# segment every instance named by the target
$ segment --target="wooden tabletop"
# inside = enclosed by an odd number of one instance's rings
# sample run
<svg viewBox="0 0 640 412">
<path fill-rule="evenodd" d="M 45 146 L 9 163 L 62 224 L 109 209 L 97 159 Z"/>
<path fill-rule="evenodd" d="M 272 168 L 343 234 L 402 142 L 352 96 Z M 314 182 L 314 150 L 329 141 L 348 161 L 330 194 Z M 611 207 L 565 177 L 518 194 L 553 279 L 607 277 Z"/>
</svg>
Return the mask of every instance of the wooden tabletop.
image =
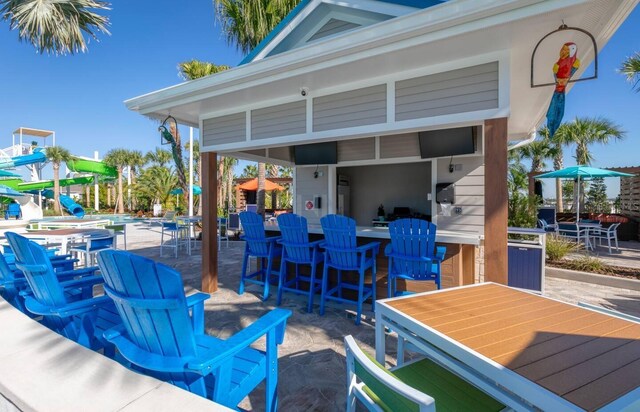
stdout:
<svg viewBox="0 0 640 412">
<path fill-rule="evenodd" d="M 534 382 L 585 410 L 596 410 L 640 386 L 640 324 L 616 318 L 572 305 L 494 284 L 476 286 L 388 301 L 385 303 L 461 344 Z"/>
</svg>

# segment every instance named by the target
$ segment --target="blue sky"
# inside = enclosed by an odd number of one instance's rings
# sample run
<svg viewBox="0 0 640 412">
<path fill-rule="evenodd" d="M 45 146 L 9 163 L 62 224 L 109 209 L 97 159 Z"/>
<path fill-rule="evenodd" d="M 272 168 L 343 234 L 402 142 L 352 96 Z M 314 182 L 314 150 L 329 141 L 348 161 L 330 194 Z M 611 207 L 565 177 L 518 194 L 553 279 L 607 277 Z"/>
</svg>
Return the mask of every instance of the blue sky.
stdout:
<svg viewBox="0 0 640 412">
<path fill-rule="evenodd" d="M 38 55 L 32 46 L 18 41 L 16 32 L 8 30 L 6 22 L 0 22 L 0 97 L 0 149 L 11 145 L 11 131 L 21 126 L 55 130 L 58 143 L 78 155 L 91 156 L 97 149 L 102 155 L 111 148 L 123 147 L 145 151 L 153 149 L 159 142 L 156 123 L 126 109 L 123 100 L 178 83 L 177 63 L 194 58 L 234 66 L 242 60 L 242 54 L 227 44 L 215 19 L 212 0 L 191 0 L 180 2 L 165 0 L 112 0 L 110 36 L 101 35 L 99 42 L 91 41 L 88 53 L 71 56 Z M 578 83 L 568 95 L 565 120 L 580 116 L 604 116 L 620 124 L 628 133 L 624 141 L 593 149 L 596 158 L 595 167 L 640 165 L 637 153 L 640 134 L 640 117 L 638 113 L 640 97 L 616 70 L 625 57 L 640 49 L 640 7 L 636 9 L 601 52 L 599 80 Z M 571 148 L 566 150 L 566 165 L 574 164 Z M 612 181 L 610 187 L 610 193 L 617 192 L 617 181 Z"/>
</svg>

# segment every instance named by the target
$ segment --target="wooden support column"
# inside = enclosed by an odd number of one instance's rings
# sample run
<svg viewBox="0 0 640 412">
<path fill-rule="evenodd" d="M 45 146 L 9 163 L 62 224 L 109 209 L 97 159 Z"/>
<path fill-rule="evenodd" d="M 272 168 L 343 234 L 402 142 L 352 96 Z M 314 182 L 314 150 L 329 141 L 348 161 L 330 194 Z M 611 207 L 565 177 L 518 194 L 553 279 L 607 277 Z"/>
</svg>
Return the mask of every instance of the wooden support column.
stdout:
<svg viewBox="0 0 640 412">
<path fill-rule="evenodd" d="M 218 253 L 217 200 L 217 154 L 212 152 L 201 153 L 201 166 L 202 170 L 201 174 L 202 194 L 202 223 L 203 227 L 202 236 L 202 291 L 208 293 L 212 293 L 218 290 Z"/>
<path fill-rule="evenodd" d="M 508 279 L 507 233 L 508 217 L 508 200 L 507 177 L 508 170 L 507 157 L 507 118 L 485 120 L 484 138 L 485 162 L 485 203 L 484 254 L 484 280 L 507 285 Z"/>
</svg>

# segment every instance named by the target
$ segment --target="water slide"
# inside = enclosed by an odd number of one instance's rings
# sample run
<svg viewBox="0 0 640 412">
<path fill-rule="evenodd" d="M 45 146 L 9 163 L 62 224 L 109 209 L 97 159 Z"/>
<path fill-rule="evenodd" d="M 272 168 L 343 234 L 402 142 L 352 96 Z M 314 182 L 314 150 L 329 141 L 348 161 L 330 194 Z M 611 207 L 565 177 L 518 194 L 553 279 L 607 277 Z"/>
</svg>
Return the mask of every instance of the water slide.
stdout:
<svg viewBox="0 0 640 412">
<path fill-rule="evenodd" d="M 4 169 L 44 162 L 46 161 L 45 148 L 35 148 L 31 154 L 22 155 L 8 158 L 9 157 L 4 157 L 0 158 L 0 169 Z"/>
<path fill-rule="evenodd" d="M 9 180 L 10 184 L 2 183 L 8 186 L 22 192 L 26 191 L 39 190 L 49 189 L 54 187 L 54 180 L 43 180 L 41 181 L 25 182 L 21 182 L 16 185 L 16 187 L 12 187 L 13 182 Z M 63 187 L 79 184 L 80 185 L 89 184 L 93 182 L 93 176 L 83 176 L 77 177 L 64 179 L 60 179 L 59 182 L 60 186 Z"/>
<path fill-rule="evenodd" d="M 89 173 L 101 175 L 102 176 L 115 177 L 119 176 L 117 170 L 113 167 L 109 166 L 102 162 L 97 160 L 83 157 L 73 156 L 71 160 L 66 163 L 67 167 L 72 171 L 82 173 Z"/>
<path fill-rule="evenodd" d="M 60 195 L 60 202 L 61 206 L 67 210 L 71 214 L 78 218 L 83 218 L 85 214 L 84 209 L 68 196 L 64 195 Z M 54 192 L 51 190 L 46 190 L 42 192 L 44 198 L 50 199 L 54 199 Z"/>
</svg>

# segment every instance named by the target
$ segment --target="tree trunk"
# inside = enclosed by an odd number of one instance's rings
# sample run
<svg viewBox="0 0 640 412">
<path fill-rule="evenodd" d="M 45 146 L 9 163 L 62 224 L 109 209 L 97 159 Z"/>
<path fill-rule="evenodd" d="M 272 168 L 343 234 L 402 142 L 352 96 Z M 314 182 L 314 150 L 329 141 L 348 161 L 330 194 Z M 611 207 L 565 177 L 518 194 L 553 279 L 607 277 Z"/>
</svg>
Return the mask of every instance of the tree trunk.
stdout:
<svg viewBox="0 0 640 412">
<path fill-rule="evenodd" d="M 118 168 L 118 187 L 117 204 L 117 208 L 116 213 L 124 213 L 124 209 L 123 188 L 123 167 L 121 166 L 119 167 Z"/>
<path fill-rule="evenodd" d="M 228 207 L 231 208 L 234 190 L 233 189 L 233 172 L 232 168 L 228 171 L 227 176 L 227 196 Z"/>
<path fill-rule="evenodd" d="M 109 184 L 106 184 L 106 188 L 107 202 L 107 207 L 110 207 L 111 205 L 111 188 Z"/>
<path fill-rule="evenodd" d="M 556 177 L 556 206 L 557 204 L 556 212 L 563 212 L 564 208 L 563 202 L 563 198 L 562 181 Z M 562 146 L 558 144 L 557 149 L 558 154 L 554 158 L 554 170 L 558 170 L 562 169 L 563 163 Z"/>
<path fill-rule="evenodd" d="M 60 193 L 59 174 L 60 164 L 54 162 L 52 166 L 53 166 L 54 183 L 54 211 L 57 215 L 61 213 L 60 198 Z"/>
<path fill-rule="evenodd" d="M 132 190 L 132 194 L 131 203 L 133 211 L 136 211 L 137 207 L 137 200 L 134 192 Z M 131 185 L 132 189 L 135 188 L 136 182 L 136 176 L 135 172 L 129 172 L 133 174 L 131 174 Z"/>
<path fill-rule="evenodd" d="M 91 194 L 90 185 L 86 185 L 85 188 L 85 204 L 87 208 L 90 208 L 91 206 Z"/>
<path fill-rule="evenodd" d="M 266 167 L 265 163 L 258 163 L 258 181 L 257 200 L 256 198 L 257 206 L 257 213 L 264 217 L 265 213 L 265 181 Z"/>
<path fill-rule="evenodd" d="M 225 158 L 221 155 L 218 160 L 217 179 L 217 201 L 218 199 L 217 205 L 220 210 L 223 206 L 223 202 L 224 198 L 222 195 L 223 178 L 224 172 L 224 164 Z"/>
</svg>

